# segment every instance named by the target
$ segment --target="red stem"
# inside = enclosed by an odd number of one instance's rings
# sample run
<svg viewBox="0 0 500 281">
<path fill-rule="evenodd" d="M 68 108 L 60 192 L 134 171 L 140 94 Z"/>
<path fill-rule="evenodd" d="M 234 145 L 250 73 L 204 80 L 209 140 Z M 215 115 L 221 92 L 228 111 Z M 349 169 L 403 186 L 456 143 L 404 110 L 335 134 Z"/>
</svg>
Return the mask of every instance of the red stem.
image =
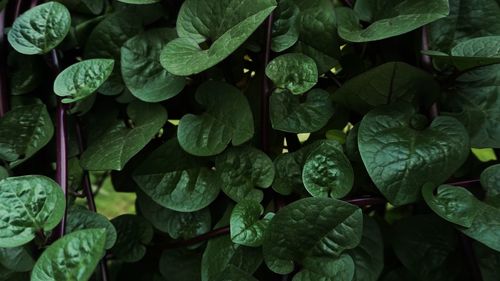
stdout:
<svg viewBox="0 0 500 281">
<path fill-rule="evenodd" d="M 0 117 L 3 117 L 9 109 L 8 92 L 6 70 L 6 60 L 7 54 L 6 50 L 7 50 L 6 42 L 4 37 L 5 19 L 5 9 L 0 12 Z"/>
<path fill-rule="evenodd" d="M 188 246 L 203 242 L 210 239 L 218 237 L 224 235 L 229 234 L 230 230 L 229 226 L 224 227 L 218 228 L 206 233 L 196 237 L 186 240 L 182 240 L 176 241 L 166 245 L 164 248 L 167 249 L 171 249 Z"/>
<path fill-rule="evenodd" d="M 267 19 L 265 23 L 266 29 L 266 39 L 264 56 L 263 69 L 262 87 L 261 98 L 261 114 L 260 118 L 261 132 L 261 144 L 262 150 L 266 153 L 268 153 L 270 149 L 269 144 L 269 102 L 270 86 L 270 82 L 265 73 L 265 69 L 270 60 L 271 50 L 271 38 L 272 34 L 273 14 L 271 13 Z"/>
<path fill-rule="evenodd" d="M 370 205 L 375 205 L 386 204 L 387 202 L 387 200 L 383 198 L 379 197 L 361 197 L 357 198 L 354 198 L 345 200 L 345 202 L 362 207 Z"/>
<path fill-rule="evenodd" d="M 65 111 L 66 107 L 60 102 L 58 102 L 56 112 L 56 145 L 57 149 L 56 168 L 56 181 L 61 187 L 67 200 L 67 184 L 68 180 L 67 177 L 68 173 L 67 156 L 67 145 L 66 124 L 66 120 Z M 58 227 L 58 234 L 59 238 L 65 234 L 66 216 L 66 210 L 63 219 Z"/>
<path fill-rule="evenodd" d="M 469 180 L 454 182 L 449 182 L 445 184 L 456 186 L 460 186 L 467 187 L 474 185 L 481 182 L 480 181 L 479 179 L 472 179 L 474 180 Z"/>
</svg>

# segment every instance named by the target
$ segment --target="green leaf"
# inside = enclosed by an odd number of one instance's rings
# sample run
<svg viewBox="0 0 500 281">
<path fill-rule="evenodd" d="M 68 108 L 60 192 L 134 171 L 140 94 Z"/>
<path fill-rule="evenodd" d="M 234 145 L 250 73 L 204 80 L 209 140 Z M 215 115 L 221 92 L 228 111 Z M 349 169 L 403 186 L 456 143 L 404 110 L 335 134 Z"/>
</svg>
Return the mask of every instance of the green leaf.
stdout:
<svg viewBox="0 0 500 281">
<path fill-rule="evenodd" d="M 160 130 L 167 120 L 167 112 L 160 104 L 150 104 L 139 102 L 134 102 L 127 106 L 127 113 L 132 123 L 131 128 L 127 127 L 123 121 L 117 120 L 96 140 L 90 143 L 89 146 L 82 155 L 81 160 L 81 166 L 87 170 L 121 170 L 129 160 L 148 144 Z"/>
<path fill-rule="evenodd" d="M 71 17 L 69 12 L 65 6 L 57 2 L 48 2 L 30 9 L 17 18 L 8 34 L 8 40 L 12 47 L 18 52 L 26 55 L 43 54 L 47 53 L 59 45 L 69 32 L 71 24 Z"/>
<path fill-rule="evenodd" d="M 32 156 L 50 141 L 54 133 L 54 128 L 50 117 L 44 104 L 35 104 L 14 108 L 6 114 L 0 120 L 0 159 L 12 162 L 10 166 L 16 166 Z"/>
<path fill-rule="evenodd" d="M 450 280 L 467 280 L 467 266 L 462 259 L 463 254 L 460 250 L 459 238 L 453 228 L 448 224 L 443 223 L 440 219 L 432 215 L 419 215 L 417 216 L 407 217 L 400 221 L 396 222 L 391 231 L 390 240 L 393 246 L 394 251 L 399 259 L 408 270 L 418 277 L 418 280 L 441 281 Z"/>
<path fill-rule="evenodd" d="M 258 281 L 257 279 L 252 276 L 248 273 L 234 266 L 230 266 L 224 270 L 216 279 L 213 280 L 218 281 L 231 281 L 235 280 L 242 281 Z"/>
<path fill-rule="evenodd" d="M 500 164 L 498 164 L 490 166 L 483 171 L 480 176 L 480 181 L 483 188 L 486 192 L 486 198 L 491 198 L 500 195 Z"/>
<path fill-rule="evenodd" d="M 320 145 L 310 152 L 305 162 L 302 173 L 302 180 L 307 191 L 312 195 L 316 197 L 325 197 L 340 198 L 345 196 L 352 188 L 354 181 L 354 172 L 349 160 L 344 154 L 341 145 L 336 141 L 323 141 Z"/>
<path fill-rule="evenodd" d="M 0 181 L 0 216 L 3 218 L 0 224 L 0 247 L 17 247 L 33 240 L 37 231 L 46 231 L 54 229 L 63 217 L 65 206 L 65 196 L 57 183 L 47 177 L 30 175 L 30 176 L 11 177 Z"/>
<path fill-rule="evenodd" d="M 222 182 L 221 188 L 226 195 L 237 202 L 247 199 L 259 202 L 263 200 L 263 191 L 253 188 L 256 186 L 262 188 L 268 188 L 273 182 L 275 174 L 275 169 L 272 161 L 264 152 L 249 146 L 243 146 L 239 147 L 232 147 L 216 157 L 215 162 L 215 168 L 219 177 Z"/>
<path fill-rule="evenodd" d="M 271 49 L 275 52 L 281 52 L 293 46 L 297 41 L 299 37 L 299 33 L 297 21 L 299 16 L 300 11 L 297 5 L 293 1 L 289 0 L 278 0 L 278 5 L 274 12 L 272 34 Z"/>
<path fill-rule="evenodd" d="M 159 261 L 159 268 L 162 275 L 166 280 L 173 281 L 199 281 L 201 274 L 201 254 L 199 253 L 183 249 L 171 249 L 163 251 L 163 252 Z"/>
<path fill-rule="evenodd" d="M 456 119 L 449 117 L 437 117 L 428 125 L 425 117 L 417 113 L 413 107 L 407 104 L 399 103 L 392 105 L 379 107 L 369 112 L 363 119 L 359 128 L 358 137 L 358 144 L 362 159 L 371 178 L 379 190 L 392 204 L 397 206 L 415 202 L 420 198 L 421 186 L 427 182 L 442 183 L 450 177 L 466 160 L 470 150 L 468 135 L 465 129 Z"/>
<path fill-rule="evenodd" d="M 162 52 L 160 59 L 162 65 L 172 74 L 183 76 L 199 73 L 217 64 L 227 57 L 242 45 L 276 7 L 276 0 L 226 0 L 222 1 L 216 0 L 188 0 L 183 3 L 178 15 L 176 28 L 179 38 L 168 43 Z M 203 42 L 208 48 L 198 45 Z"/>
<path fill-rule="evenodd" d="M 305 198 L 294 202 L 281 209 L 272 219 L 266 232 L 263 245 L 264 259 L 270 270 L 279 274 L 287 274 L 293 271 L 295 262 L 302 264 L 309 257 L 318 257 L 333 258 L 337 257 L 345 250 L 354 248 L 360 243 L 362 232 L 362 213 L 360 209 L 353 205 L 335 199 L 325 198 Z"/>
<path fill-rule="evenodd" d="M 171 139 L 151 153 L 149 157 L 138 167 L 133 176 L 134 180 L 147 195 L 158 204 L 169 209 L 181 212 L 191 212 L 203 209 L 215 200 L 219 193 L 220 189 L 220 181 L 217 176 L 216 172 L 212 170 L 204 160 L 197 158 L 186 153 L 181 149 L 176 139 Z"/>
<path fill-rule="evenodd" d="M 252 247 L 257 247 L 261 245 L 263 240 L 264 234 L 270 221 L 272 220 L 273 214 L 268 212 L 261 221 L 260 217 L 263 213 L 264 209 L 258 202 L 251 200 L 243 200 L 235 206 L 231 213 L 230 222 L 230 227 L 231 239 L 234 243 Z"/>
<path fill-rule="evenodd" d="M 486 247 L 479 243 L 474 243 L 474 252 L 481 272 L 482 280 L 487 281 L 493 281 L 497 280 L 500 275 L 500 253 L 492 250 Z"/>
<path fill-rule="evenodd" d="M 22 95 L 33 91 L 39 86 L 45 77 L 45 65 L 42 58 L 38 56 L 24 55 L 17 52 L 10 52 L 8 56 L 7 61 L 9 72 L 9 84 L 12 95 Z"/>
<path fill-rule="evenodd" d="M 425 201 L 434 212 L 443 218 L 458 225 L 457 228 L 466 235 L 497 251 L 500 251 L 500 242 L 498 238 L 500 234 L 500 226 L 498 223 L 500 220 L 500 209 L 491 206 L 480 201 L 471 193 L 464 188 L 456 186 L 444 185 L 438 187 L 436 196 L 433 195 L 434 186 L 431 184 L 426 184 L 422 191 Z"/>
<path fill-rule="evenodd" d="M 272 127 L 277 130 L 294 133 L 308 133 L 317 131 L 324 127 L 333 114 L 333 108 L 329 93 L 320 89 L 314 89 L 307 93 L 306 101 L 302 102 L 299 96 L 295 96 L 286 91 L 275 91 L 270 98 L 270 116 Z"/>
<path fill-rule="evenodd" d="M 339 36 L 346 40 L 353 42 L 362 42 L 375 41 L 403 34 L 414 30 L 420 27 L 447 16 L 449 13 L 449 7 L 448 0 L 437 0 L 433 1 L 419 0 L 401 0 L 397 1 L 387 0 L 361 0 L 356 2 L 354 10 L 344 7 L 340 7 L 336 9 Z M 365 29 L 360 23 L 360 21 L 371 23 Z"/>
<path fill-rule="evenodd" d="M 471 140 L 471 146 L 478 148 L 490 147 L 495 148 L 500 148 L 500 128 L 497 123 L 500 122 L 500 100 L 498 96 L 500 92 L 500 65 L 491 65 L 472 70 L 460 76 L 455 82 L 453 91 L 449 92 L 443 104 L 443 110 L 447 114 L 457 118 L 468 130 Z"/>
<path fill-rule="evenodd" d="M 313 281 L 320 280 L 324 281 L 347 280 L 353 280 L 355 270 L 355 266 L 352 257 L 346 254 L 341 254 L 338 258 L 326 257 L 309 257 L 304 260 L 303 265 L 303 269 L 296 274 L 291 281 Z"/>
<path fill-rule="evenodd" d="M 110 251 L 115 257 L 122 261 L 131 263 L 136 262 L 142 259 L 146 253 L 146 245 L 150 243 L 154 234 L 153 228 L 149 222 L 138 216 L 129 214 L 125 214 L 112 219 L 111 222 L 117 230 L 117 239 L 115 244 Z"/>
<path fill-rule="evenodd" d="M 62 102 L 65 103 L 70 103 L 84 99 L 93 93 L 106 81 L 113 71 L 114 64 L 114 60 L 110 59 L 89 59 L 74 64 L 63 70 L 56 78 L 54 82 L 54 91 L 56 95 L 63 97 Z"/>
<path fill-rule="evenodd" d="M 354 262 L 355 270 L 353 281 L 377 281 L 384 267 L 384 246 L 381 232 L 376 221 L 372 217 L 365 215 L 363 218 L 363 233 L 360 244 L 355 248 L 347 252 L 352 258 Z"/>
<path fill-rule="evenodd" d="M 169 99 L 177 95 L 184 88 L 185 82 L 184 77 L 175 76 L 166 71 L 161 65 L 159 61 L 161 51 L 165 44 L 178 36 L 174 29 L 166 28 L 159 28 L 150 30 L 135 36 L 125 42 L 121 49 L 121 73 L 126 86 L 134 96 L 143 101 L 148 102 L 157 102 Z"/>
<path fill-rule="evenodd" d="M 138 197 L 138 204 L 142 214 L 153 226 L 161 231 L 169 234 L 171 238 L 176 239 L 184 239 L 184 240 L 198 236 L 207 232 L 211 229 L 211 217 L 209 209 L 203 209 L 199 211 L 191 212 L 178 212 L 163 207 L 159 205 L 146 195 L 140 194 Z"/>
<path fill-rule="evenodd" d="M 378 106 L 391 103 L 398 101 L 403 101 L 414 104 L 419 104 L 423 103 L 430 106 L 440 92 L 440 85 L 433 78 L 430 74 L 420 69 L 402 62 L 389 62 L 371 69 L 349 80 L 338 90 L 332 95 L 333 100 L 355 111 L 363 114 Z"/>
<path fill-rule="evenodd" d="M 73 206 L 68 210 L 67 215 L 66 228 L 66 232 L 69 233 L 84 229 L 98 228 L 102 228 L 106 230 L 106 239 L 105 248 L 109 249 L 115 244 L 117 236 L 116 230 L 109 220 L 104 216 L 100 214 L 90 211 L 82 207 L 78 206 Z"/>
<path fill-rule="evenodd" d="M 19 246 L 21 247 L 7 248 L 0 248 L 0 264 L 6 268 L 13 271 L 18 272 L 24 272 L 31 271 L 35 263 L 35 261 L 31 254 L 26 247 Z"/>
<path fill-rule="evenodd" d="M 45 281 L 76 280 L 88 280 L 93 273 L 99 261 L 105 255 L 105 249 L 106 233 L 105 229 L 87 229 L 70 233 L 59 239 L 48 247 L 42 254 L 35 265 L 31 277 L 31 281 Z"/>
<path fill-rule="evenodd" d="M 302 94 L 310 90 L 318 81 L 318 71 L 314 60 L 307 56 L 299 53 L 289 53 L 277 57 L 274 59 L 267 65 L 265 70 L 266 76 L 272 80 L 276 87 L 289 90 L 292 94 L 297 95 Z"/>
<path fill-rule="evenodd" d="M 179 122 L 178 131 L 178 137 L 181 147 L 186 151 L 191 154 L 199 156 L 209 156 L 218 154 L 224 150 L 230 142 L 234 145 L 240 145 L 252 138 L 254 131 L 253 117 L 248 102 L 243 94 L 236 88 L 223 82 L 209 81 L 203 84 L 197 89 L 196 96 L 197 102 L 205 107 L 206 111 L 201 115 L 188 114 L 183 116 Z"/>
<path fill-rule="evenodd" d="M 8 177 L 9 177 L 9 173 L 7 169 L 6 169 L 2 166 L 0 166 L 0 180 L 2 180 Z"/>
</svg>

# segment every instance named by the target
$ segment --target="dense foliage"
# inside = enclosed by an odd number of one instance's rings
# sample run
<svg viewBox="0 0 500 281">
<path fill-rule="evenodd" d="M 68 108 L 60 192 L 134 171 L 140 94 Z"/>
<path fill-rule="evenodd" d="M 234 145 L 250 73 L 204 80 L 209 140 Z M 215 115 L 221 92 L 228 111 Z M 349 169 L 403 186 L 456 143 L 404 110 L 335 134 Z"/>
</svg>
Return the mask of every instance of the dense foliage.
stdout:
<svg viewBox="0 0 500 281">
<path fill-rule="evenodd" d="M 221 281 L 284 280 L 302 281 L 481 280 L 500 280 L 500 168 L 496 156 L 500 147 L 500 0 L 60 0 L 38 4 L 37 0 L 1 0 L 0 12 L 0 280 L 64 281 L 87 280 Z M 136 213 L 109 218 L 97 212 L 94 198 L 98 183 L 109 176 L 116 191 L 136 194 Z"/>
</svg>

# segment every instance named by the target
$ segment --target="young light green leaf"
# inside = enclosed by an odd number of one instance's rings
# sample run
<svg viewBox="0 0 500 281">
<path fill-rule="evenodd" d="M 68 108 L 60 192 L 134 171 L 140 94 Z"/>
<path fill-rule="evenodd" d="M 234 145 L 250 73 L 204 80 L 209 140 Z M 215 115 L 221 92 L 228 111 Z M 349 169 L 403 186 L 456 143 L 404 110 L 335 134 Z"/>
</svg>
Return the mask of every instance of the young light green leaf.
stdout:
<svg viewBox="0 0 500 281">
<path fill-rule="evenodd" d="M 47 231 L 53 229 L 63 217 L 65 208 L 65 196 L 57 183 L 47 177 L 30 175 L 30 176 L 11 177 L 0 181 L 0 216 L 3 218 L 0 224 L 0 247 L 16 247 L 29 242 L 34 238 L 37 231 Z"/>
<path fill-rule="evenodd" d="M 279 56 L 274 59 L 267 65 L 265 70 L 266 76 L 272 80 L 276 87 L 289 90 L 292 94 L 297 95 L 302 94 L 310 90 L 318 81 L 318 70 L 314 61 L 314 60 L 307 56 L 299 53 L 290 53 Z"/>
<path fill-rule="evenodd" d="M 56 2 L 48 2 L 30 9 L 17 18 L 8 34 L 8 41 L 14 49 L 20 53 L 28 55 L 41 54 L 47 53 L 60 44 L 69 32 L 71 24 L 71 17 L 69 12 L 63 4 Z"/>
<path fill-rule="evenodd" d="M 11 162 L 10 166 L 16 166 L 32 156 L 50 141 L 54 133 L 54 128 L 50 117 L 44 104 L 35 104 L 24 106 L 16 107 L 10 111 L 0 119 L 0 159 Z"/>
<path fill-rule="evenodd" d="M 389 62 L 371 69 L 349 80 L 338 90 L 332 95 L 333 100 L 353 110 L 363 114 L 376 107 L 382 105 L 402 101 L 414 104 L 418 104 L 431 105 L 440 92 L 440 87 L 430 74 L 418 68 L 412 66 L 403 62 Z"/>
<path fill-rule="evenodd" d="M 354 172 L 349 160 L 344 154 L 341 145 L 336 141 L 324 141 L 317 147 L 311 151 L 305 162 L 302 172 L 302 180 L 307 191 L 312 195 L 316 197 L 325 197 L 340 198 L 345 196 L 352 188 L 354 181 Z"/>
<path fill-rule="evenodd" d="M 110 59 L 89 59 L 74 64 L 63 70 L 56 78 L 54 82 L 54 93 L 62 98 L 63 96 L 62 103 L 70 103 L 84 99 L 93 93 L 106 81 L 113 71 L 114 64 L 114 60 Z"/>
<path fill-rule="evenodd" d="M 98 228 L 102 228 L 106 230 L 106 239 L 105 248 L 109 249 L 115 244 L 117 236 L 116 230 L 109 220 L 104 216 L 100 214 L 90 211 L 82 207 L 78 206 L 73 206 L 67 211 L 66 232 L 71 233 L 80 230 L 85 229 Z"/>
<path fill-rule="evenodd" d="M 483 188 L 486 192 L 486 199 L 491 198 L 500 195 L 500 164 L 496 164 L 491 166 L 487 168 L 481 173 L 480 177 L 480 181 Z"/>
<path fill-rule="evenodd" d="M 121 73 L 126 86 L 134 96 L 143 101 L 148 102 L 157 102 L 169 99 L 175 96 L 184 88 L 186 78 L 173 75 L 166 71 L 161 65 L 159 61 L 161 51 L 165 44 L 178 36 L 174 29 L 166 28 L 159 28 L 150 30 L 135 36 L 125 42 L 121 49 Z"/>
<path fill-rule="evenodd" d="M 230 227 L 231 239 L 234 243 L 252 247 L 257 247 L 261 245 L 263 240 L 264 234 L 270 221 L 272 220 L 273 214 L 269 213 L 261 220 L 260 217 L 264 211 L 263 207 L 258 202 L 251 200 L 244 200 L 240 202 L 233 208 L 230 219 Z"/>
<path fill-rule="evenodd" d="M 309 257 L 304 260 L 303 265 L 303 269 L 296 274 L 291 281 L 313 281 L 320 280 L 325 281 L 348 280 L 352 280 L 355 272 L 355 265 L 352 258 L 347 254 L 342 254 L 338 257 Z"/>
<path fill-rule="evenodd" d="M 186 151 L 191 154 L 199 156 L 209 156 L 218 154 L 224 150 L 230 142 L 234 145 L 240 145 L 252 138 L 254 131 L 253 117 L 248 102 L 243 94 L 236 88 L 223 82 L 209 81 L 201 85 L 196 92 L 196 98 L 197 102 L 205 107 L 206 111 L 201 115 L 188 114 L 183 116 L 179 122 L 178 131 L 178 137 L 181 147 Z"/>
<path fill-rule="evenodd" d="M 294 133 L 308 133 L 317 131 L 324 127 L 333 114 L 333 108 L 329 93 L 320 89 L 313 89 L 308 93 L 305 101 L 301 102 L 299 96 L 295 96 L 286 91 L 275 91 L 270 98 L 270 116 L 272 127 L 277 130 Z"/>
<path fill-rule="evenodd" d="M 19 246 L 21 247 L 7 248 L 0 248 L 0 264 L 6 268 L 13 271 L 18 272 L 24 272 L 31 271 L 35 263 L 35 261 L 32 255 L 29 251 L 27 247 Z"/>
<path fill-rule="evenodd" d="M 215 200 L 220 190 L 220 181 L 217 176 L 216 172 L 211 170 L 205 160 L 199 159 L 184 152 L 180 147 L 176 139 L 171 139 L 151 153 L 149 157 L 136 169 L 133 176 L 134 180 L 147 195 L 158 204 L 169 209 L 181 212 L 191 212 L 203 209 Z M 171 160 L 176 158 L 176 162 Z"/>
<path fill-rule="evenodd" d="M 279 274 L 287 274 L 293 271 L 295 262 L 301 262 L 308 257 L 315 257 L 320 256 L 334 258 L 339 256 L 343 251 L 354 248 L 360 243 L 362 232 L 362 213 L 360 209 L 353 205 L 332 198 L 305 198 L 294 202 L 281 209 L 272 219 L 266 232 L 263 245 L 264 259 L 270 270 Z"/>
<path fill-rule="evenodd" d="M 218 175 L 222 182 L 222 187 L 223 192 L 236 202 L 240 202 L 245 199 L 253 200 L 259 202 L 263 199 L 263 192 L 254 188 L 256 186 L 262 188 L 268 188 L 273 182 L 275 174 L 275 169 L 272 160 L 266 154 L 259 150 L 249 146 L 242 146 L 238 147 L 231 147 L 222 154 L 217 156 L 215 160 L 215 167 Z"/>
<path fill-rule="evenodd" d="M 163 251 L 159 261 L 159 267 L 161 274 L 166 280 L 173 281 L 199 281 L 201 274 L 201 254 L 197 252 L 191 251 L 184 249 L 170 249 Z"/>
<path fill-rule="evenodd" d="M 204 209 L 193 212 L 179 212 L 168 209 L 161 206 L 154 201 L 145 194 L 139 193 L 138 200 L 138 205 L 142 215 L 156 228 L 169 234 L 174 239 L 182 239 L 186 240 L 203 234 L 207 232 L 211 229 L 211 215 L 209 209 Z"/>
<path fill-rule="evenodd" d="M 160 104 L 150 104 L 139 102 L 133 102 L 127 106 L 127 113 L 132 122 L 132 128 L 128 128 L 123 121 L 117 120 L 97 139 L 89 144 L 89 146 L 82 155 L 81 160 L 81 166 L 87 170 L 121 170 L 130 159 L 149 143 L 149 142 L 160 130 L 167 120 L 167 112 Z"/>
<path fill-rule="evenodd" d="M 128 263 L 136 262 L 142 259 L 146 253 L 146 245 L 151 242 L 154 234 L 153 228 L 149 222 L 138 216 L 129 214 L 125 214 L 112 219 L 111 222 L 117 230 L 117 239 L 115 245 L 111 248 L 110 252 L 119 259 L 125 262 L 130 262 Z"/>
<path fill-rule="evenodd" d="M 226 0 L 222 1 L 216 0 L 186 0 L 179 11 L 176 28 L 180 38 L 173 40 L 166 45 L 160 57 L 161 63 L 171 74 L 186 76 L 204 71 L 220 62 L 236 50 L 240 45 L 244 43 L 274 9 L 277 5 L 275 0 Z M 208 44 L 208 49 L 201 47 L 200 43 Z"/>
<path fill-rule="evenodd" d="M 436 0 L 430 2 L 426 0 L 406 0 L 394 2 L 390 0 L 360 0 L 356 2 L 354 10 L 345 7 L 341 7 L 336 9 L 339 36 L 346 40 L 353 42 L 362 42 L 375 41 L 403 34 L 414 30 L 420 27 L 447 16 L 449 13 L 449 7 L 448 0 Z M 365 29 L 360 23 L 360 20 L 371 23 Z"/>
<path fill-rule="evenodd" d="M 399 206 L 417 201 L 420 197 L 421 186 L 427 182 L 442 183 L 452 175 L 466 160 L 470 150 L 468 134 L 461 124 L 456 119 L 449 117 L 437 117 L 428 125 L 425 116 L 418 114 L 412 105 L 404 103 L 399 103 L 376 108 L 365 115 L 359 127 L 358 138 L 359 149 L 362 159 L 371 178 L 382 194 L 394 205 Z"/>
<path fill-rule="evenodd" d="M 51 244 L 42 254 L 35 264 L 31 277 L 31 281 L 49 281 L 72 280 L 88 280 L 94 271 L 99 261 L 105 255 L 105 249 L 106 233 L 105 229 L 88 229 L 78 231 L 68 234 Z"/>
</svg>

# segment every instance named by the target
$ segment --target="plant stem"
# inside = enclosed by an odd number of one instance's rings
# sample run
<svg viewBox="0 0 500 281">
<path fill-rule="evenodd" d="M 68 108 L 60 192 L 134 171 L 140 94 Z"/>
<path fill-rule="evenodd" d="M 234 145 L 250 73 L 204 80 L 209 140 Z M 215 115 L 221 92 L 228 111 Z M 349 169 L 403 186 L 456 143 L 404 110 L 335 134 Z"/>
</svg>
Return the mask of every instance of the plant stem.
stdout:
<svg viewBox="0 0 500 281">
<path fill-rule="evenodd" d="M 429 48 L 429 44 L 427 28 L 424 26 L 421 31 L 421 49 L 426 52 Z M 430 56 L 422 54 L 421 57 L 422 68 L 426 70 L 428 72 L 432 72 L 433 68 L 432 63 Z M 436 101 L 431 106 L 428 113 L 428 116 L 431 120 L 436 118 L 439 114 L 439 109 Z"/>
<path fill-rule="evenodd" d="M 454 182 L 450 182 L 446 183 L 449 185 L 458 186 L 463 186 L 465 187 L 474 185 L 481 182 L 480 181 L 479 179 L 472 179 L 474 180 L 469 180 Z"/>
<path fill-rule="evenodd" d="M 5 9 L 0 12 L 0 117 L 3 117 L 9 109 L 8 92 L 6 70 L 6 65 L 7 49 L 6 42 L 4 37 L 5 17 Z"/>
<path fill-rule="evenodd" d="M 188 246 L 196 244 L 214 238 L 224 235 L 229 234 L 230 230 L 229 226 L 224 227 L 218 228 L 206 233 L 196 237 L 186 240 L 181 240 L 168 244 L 163 248 L 166 249 L 171 249 Z"/>
<path fill-rule="evenodd" d="M 262 79 L 261 104 L 261 113 L 260 117 L 261 133 L 261 145 L 262 149 L 265 153 L 269 153 L 270 149 L 269 142 L 269 102 L 270 82 L 265 73 L 265 69 L 270 60 L 271 50 L 271 38 L 272 34 L 273 14 L 271 13 L 267 19 L 265 23 L 266 31 L 266 36 L 264 58 L 262 70 L 263 75 Z"/>
<path fill-rule="evenodd" d="M 370 197 L 363 197 L 348 199 L 344 201 L 347 202 L 351 204 L 356 205 L 361 207 L 371 205 L 377 205 L 386 204 L 387 202 L 387 200 L 383 198 L 379 197 L 374 197 L 368 196 Z"/>
</svg>

